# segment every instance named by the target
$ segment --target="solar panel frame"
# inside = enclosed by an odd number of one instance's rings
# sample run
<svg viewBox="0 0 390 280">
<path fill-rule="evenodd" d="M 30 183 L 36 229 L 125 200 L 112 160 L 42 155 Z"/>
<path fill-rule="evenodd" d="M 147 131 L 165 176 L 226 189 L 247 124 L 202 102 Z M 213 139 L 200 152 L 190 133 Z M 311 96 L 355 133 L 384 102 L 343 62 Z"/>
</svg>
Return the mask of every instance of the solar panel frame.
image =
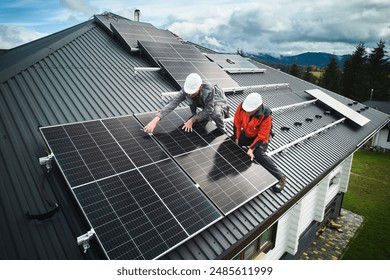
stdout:
<svg viewBox="0 0 390 280">
<path fill-rule="evenodd" d="M 208 53 L 206 54 L 205 54 L 208 58 L 215 62 L 221 67 L 224 69 L 235 68 L 248 70 L 249 72 L 254 71 L 261 70 L 265 70 L 259 68 L 255 65 L 250 62 L 245 58 L 239 55 L 227 54 L 212 54 Z M 232 63 L 227 62 L 230 60 Z"/>
<path fill-rule="evenodd" d="M 190 61 L 168 60 L 159 60 L 160 63 L 167 73 L 176 83 L 181 89 L 184 85 L 185 79 L 191 73 L 198 73 L 201 77 L 203 81 L 209 82 L 212 84 L 218 84 L 222 88 L 226 89 L 230 89 L 239 88 L 239 85 L 224 71 L 216 64 L 212 62 L 208 61 Z"/>
<path fill-rule="evenodd" d="M 120 259 L 124 258 L 141 259 L 158 258 L 184 242 L 220 219 L 222 215 L 192 180 L 162 148 L 155 140 L 144 132 L 141 125 L 134 116 L 125 116 L 39 128 L 75 198 L 91 227 L 95 230 L 96 236 L 107 257 L 111 259 Z M 89 168 L 88 161 L 95 165 L 94 158 L 104 162 L 104 153 L 92 147 L 94 142 L 99 149 L 105 146 L 121 147 L 121 157 L 126 156 L 132 163 L 130 169 L 119 172 L 115 172 L 104 166 L 100 172 L 109 172 L 106 177 L 102 176 L 97 177 Z M 63 167 L 67 165 L 74 167 L 76 162 L 76 169 L 84 166 L 89 173 L 88 179 L 76 184 L 71 184 L 70 176 Z M 136 154 L 141 148 L 144 152 L 144 157 L 134 157 L 134 153 L 128 151 L 124 145 L 130 141 Z M 66 154 L 66 161 L 60 159 L 62 154 Z M 72 159 L 78 154 L 78 162 Z M 118 158 L 118 153 L 113 153 L 114 158 Z M 108 234 L 115 231 L 115 237 Z M 64 147 L 60 145 L 61 141 L 65 142 Z M 146 233 L 139 237 L 140 231 Z M 152 155 L 148 160 L 148 153 Z M 130 158 L 139 158 L 134 161 Z M 142 142 L 142 146 L 136 144 Z M 85 150 L 87 155 L 83 157 Z M 91 194 L 86 197 L 85 193 Z M 146 245 L 144 240 L 148 241 Z"/>
<path fill-rule="evenodd" d="M 305 92 L 322 102 L 326 105 L 338 112 L 345 117 L 355 123 L 361 127 L 362 127 L 367 124 L 371 120 L 366 117 L 360 114 L 329 95 L 319 89 L 314 89 L 310 90 L 305 90 Z"/>
<path fill-rule="evenodd" d="M 162 60 L 171 60 L 194 61 L 209 61 L 195 46 L 189 45 L 179 44 L 175 44 L 160 42 L 145 41 L 139 40 L 138 44 L 142 50 L 156 66 L 160 66 L 159 61 Z"/>
<path fill-rule="evenodd" d="M 144 41 L 163 42 L 168 42 L 172 44 L 181 44 L 173 34 L 167 30 L 162 30 L 157 28 L 150 24 L 134 22 L 125 22 L 123 23 L 110 23 L 110 27 L 113 33 L 124 45 L 129 47 L 130 50 L 138 48 L 138 40 Z"/>
<path fill-rule="evenodd" d="M 169 114 L 161 120 L 153 135 L 173 157 L 185 171 L 199 186 L 224 215 L 227 215 L 271 186 L 277 183 L 278 180 L 259 164 L 251 161 L 244 151 L 238 146 L 227 136 L 216 133 L 214 129 L 219 130 L 210 122 L 195 122 L 192 133 L 184 132 L 181 128 L 183 124 L 191 115 L 189 108 L 180 108 Z M 146 113 L 135 115 L 145 126 L 155 115 L 155 113 Z M 183 146 L 181 143 L 186 143 L 185 148 Z"/>
</svg>

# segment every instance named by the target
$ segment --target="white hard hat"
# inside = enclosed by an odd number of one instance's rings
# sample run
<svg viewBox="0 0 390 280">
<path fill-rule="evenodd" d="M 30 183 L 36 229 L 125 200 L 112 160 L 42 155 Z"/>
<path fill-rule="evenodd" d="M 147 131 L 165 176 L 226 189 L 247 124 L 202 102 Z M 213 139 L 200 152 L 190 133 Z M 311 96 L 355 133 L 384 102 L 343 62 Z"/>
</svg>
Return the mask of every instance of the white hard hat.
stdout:
<svg viewBox="0 0 390 280">
<path fill-rule="evenodd" d="M 254 93 L 251 93 L 247 96 L 242 104 L 242 109 L 248 112 L 254 111 L 256 109 L 263 103 L 262 98 L 260 94 L 256 92 L 252 92 Z"/>
<path fill-rule="evenodd" d="M 202 83 L 202 80 L 200 76 L 196 73 L 192 73 L 187 76 L 187 77 L 184 84 L 184 89 L 185 93 L 189 94 L 193 94 L 198 91 L 198 90 Z"/>
</svg>

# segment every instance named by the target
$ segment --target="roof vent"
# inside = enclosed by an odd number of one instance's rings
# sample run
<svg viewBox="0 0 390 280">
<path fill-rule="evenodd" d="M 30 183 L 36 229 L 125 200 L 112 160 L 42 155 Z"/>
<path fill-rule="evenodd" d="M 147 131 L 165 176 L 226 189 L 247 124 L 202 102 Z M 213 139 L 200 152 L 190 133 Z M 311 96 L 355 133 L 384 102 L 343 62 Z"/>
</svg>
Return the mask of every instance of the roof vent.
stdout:
<svg viewBox="0 0 390 280">
<path fill-rule="evenodd" d="M 321 115 L 317 115 L 315 116 L 317 119 L 321 119 L 323 117 Z"/>
<path fill-rule="evenodd" d="M 352 106 L 354 104 L 352 103 L 348 103 L 348 106 Z"/>
<path fill-rule="evenodd" d="M 331 113 L 331 111 L 324 111 L 324 115 L 330 115 Z"/>
<path fill-rule="evenodd" d="M 136 9 L 134 12 L 134 21 L 135 21 L 139 22 L 140 21 L 140 17 L 141 13 L 139 9 Z"/>
<path fill-rule="evenodd" d="M 312 122 L 314 120 L 311 118 L 306 118 L 305 121 L 308 122 Z"/>
<path fill-rule="evenodd" d="M 298 127 L 302 126 L 302 123 L 300 122 L 295 122 L 294 125 L 296 126 L 300 126 Z"/>
</svg>

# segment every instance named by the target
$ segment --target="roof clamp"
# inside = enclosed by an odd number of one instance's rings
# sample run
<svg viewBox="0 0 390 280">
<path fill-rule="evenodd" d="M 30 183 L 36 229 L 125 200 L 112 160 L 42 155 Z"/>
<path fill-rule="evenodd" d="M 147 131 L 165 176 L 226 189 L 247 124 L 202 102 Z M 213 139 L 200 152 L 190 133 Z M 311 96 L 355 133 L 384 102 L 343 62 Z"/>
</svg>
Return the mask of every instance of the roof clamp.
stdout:
<svg viewBox="0 0 390 280">
<path fill-rule="evenodd" d="M 82 245 L 84 250 L 84 252 L 85 254 L 90 247 L 89 241 L 95 236 L 95 232 L 94 229 L 89 230 L 91 231 L 86 232 L 88 233 L 82 235 L 78 237 L 77 238 L 77 243 L 78 245 Z"/>
<path fill-rule="evenodd" d="M 46 166 L 46 169 L 47 173 L 50 173 L 52 169 L 52 161 L 54 156 L 53 153 L 49 154 L 48 156 L 39 158 L 39 162 L 41 166 L 44 165 Z"/>
</svg>

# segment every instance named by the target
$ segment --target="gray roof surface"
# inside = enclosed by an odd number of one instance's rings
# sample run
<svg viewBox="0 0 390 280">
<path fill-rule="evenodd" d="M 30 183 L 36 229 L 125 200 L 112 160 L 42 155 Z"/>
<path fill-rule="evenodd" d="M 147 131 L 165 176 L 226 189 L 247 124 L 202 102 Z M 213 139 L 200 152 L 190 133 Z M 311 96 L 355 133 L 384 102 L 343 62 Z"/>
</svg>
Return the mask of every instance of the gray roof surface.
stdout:
<svg viewBox="0 0 390 280">
<path fill-rule="evenodd" d="M 74 27 L 0 54 L 0 179 L 0 259 L 100 259 L 104 257 L 97 243 L 92 243 L 91 249 L 84 254 L 81 247 L 77 245 L 76 238 L 90 230 L 57 167 L 48 175 L 38 162 L 38 158 L 46 155 L 45 146 L 37 127 L 157 110 L 164 105 L 159 93 L 178 90 L 160 72 L 148 72 L 134 73 L 134 67 L 150 67 L 150 62 L 138 53 L 128 53 L 109 30 L 109 23 L 125 19 L 113 16 L 103 15 Z M 388 122 L 388 115 L 371 108 L 360 113 L 372 120 L 362 128 L 355 126 L 348 120 L 315 137 L 306 140 L 303 144 L 289 148 L 287 153 L 277 154 L 272 157 L 287 176 L 289 182 L 282 194 L 275 194 L 269 189 L 209 228 L 164 256 L 169 259 L 213 259 L 232 254 L 242 239 L 262 231 L 279 217 L 295 202 L 339 162 L 347 157 L 369 136 Z M 334 111 L 329 115 L 323 114 L 326 109 L 318 103 L 293 109 L 277 110 L 273 113 L 275 136 L 270 145 L 270 151 L 341 118 Z M 267 68 L 266 74 L 231 74 L 232 78 L 241 86 L 263 84 L 290 83 L 290 88 L 261 91 L 265 102 L 272 109 L 309 100 L 310 96 L 303 91 L 317 87 L 262 64 L 256 63 L 262 68 Z M 61 208 L 52 218 L 41 221 L 28 219 L 26 213 L 42 213 L 51 209 L 55 201 Z M 228 97 L 232 112 L 251 90 L 247 90 L 242 94 L 233 94 Z M 345 104 L 350 103 L 350 100 L 324 90 Z M 352 108 L 360 109 L 365 105 L 355 104 Z M 291 128 L 288 132 L 280 130 L 284 126 Z M 313 122 L 306 122 L 305 118 L 313 118 Z M 302 122 L 302 126 L 295 126 L 294 122 Z M 323 115 L 320 120 L 314 115 Z"/>
</svg>

